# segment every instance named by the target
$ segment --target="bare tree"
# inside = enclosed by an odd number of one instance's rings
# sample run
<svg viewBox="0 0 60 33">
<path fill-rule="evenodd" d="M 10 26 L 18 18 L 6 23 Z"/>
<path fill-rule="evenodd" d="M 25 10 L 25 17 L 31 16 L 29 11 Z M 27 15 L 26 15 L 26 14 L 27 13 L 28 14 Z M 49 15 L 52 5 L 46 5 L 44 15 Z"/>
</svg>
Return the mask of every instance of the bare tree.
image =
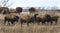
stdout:
<svg viewBox="0 0 60 33">
<path fill-rule="evenodd" d="M 13 3 L 8 4 L 8 2 L 11 0 L 1 0 L 0 3 L 0 7 L 10 7 Z"/>
<path fill-rule="evenodd" d="M 53 10 L 57 10 L 59 8 L 56 6 L 50 8 Z"/>
<path fill-rule="evenodd" d="M 31 7 L 30 9 L 29 7 L 29 12 L 32 13 L 36 11 L 37 10 L 33 7 Z"/>
<path fill-rule="evenodd" d="M 9 3 L 10 0 L 0 0 L 0 13 L 5 14 L 9 13 L 9 8 L 7 7 L 9 7 L 14 3 Z"/>
<path fill-rule="evenodd" d="M 38 14 L 38 12 L 36 8 L 34 7 L 30 7 L 29 10 L 30 15 L 33 16 L 37 14 Z"/>
<path fill-rule="evenodd" d="M 22 12 L 23 8 L 21 7 L 16 7 L 16 12 L 20 14 Z"/>
</svg>

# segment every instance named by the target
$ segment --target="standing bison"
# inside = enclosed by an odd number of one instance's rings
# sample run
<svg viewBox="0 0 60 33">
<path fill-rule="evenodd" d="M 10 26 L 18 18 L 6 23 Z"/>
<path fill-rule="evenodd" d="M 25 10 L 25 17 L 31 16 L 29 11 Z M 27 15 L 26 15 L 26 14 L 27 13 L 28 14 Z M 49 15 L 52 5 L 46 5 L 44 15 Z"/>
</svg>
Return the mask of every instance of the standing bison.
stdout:
<svg viewBox="0 0 60 33">
<path fill-rule="evenodd" d="M 58 21 L 58 18 L 60 18 L 59 16 L 53 16 L 51 22 L 52 20 L 51 25 L 53 22 L 54 20 L 56 25 Z"/>
<path fill-rule="evenodd" d="M 29 18 L 27 24 L 29 27 L 29 23 L 35 23 L 36 21 L 36 16 L 39 14 L 35 14 L 35 15 Z"/>
<path fill-rule="evenodd" d="M 10 15 L 10 14 L 6 16 L 5 15 L 4 21 L 4 25 L 7 21 L 9 25 L 10 23 L 8 22 L 11 22 L 11 24 L 14 24 L 14 22 L 18 22 L 19 18 L 19 17 L 15 15 Z"/>
<path fill-rule="evenodd" d="M 55 24 L 57 24 L 59 16 L 52 16 L 48 14 L 44 14 L 46 15 L 42 18 L 40 17 L 36 17 L 36 22 L 38 23 L 42 22 L 42 24 L 45 24 L 45 22 L 49 23 L 49 21 L 52 25 L 55 20 Z"/>
<path fill-rule="evenodd" d="M 44 18 L 42 20 L 42 24 L 46 24 L 44 23 L 47 22 L 49 23 L 51 21 L 52 23 L 52 19 L 50 15 L 49 14 L 45 14 Z"/>
<path fill-rule="evenodd" d="M 21 25 L 21 27 L 23 23 L 27 23 L 27 26 L 29 26 L 29 23 L 35 23 L 36 19 L 36 17 L 38 14 L 33 15 L 35 16 L 29 16 L 27 17 L 29 18 L 25 19 L 20 18 Z M 26 17 L 25 16 L 25 18 L 26 18 Z"/>
<path fill-rule="evenodd" d="M 38 23 L 42 22 L 43 19 L 40 17 L 36 17 L 36 23 L 40 24 Z"/>
<path fill-rule="evenodd" d="M 51 22 L 51 25 L 55 20 L 55 24 L 57 24 L 59 16 L 51 16 L 47 14 L 46 14 L 44 19 L 43 19 L 42 23 L 49 22 L 47 23 Z"/>
</svg>

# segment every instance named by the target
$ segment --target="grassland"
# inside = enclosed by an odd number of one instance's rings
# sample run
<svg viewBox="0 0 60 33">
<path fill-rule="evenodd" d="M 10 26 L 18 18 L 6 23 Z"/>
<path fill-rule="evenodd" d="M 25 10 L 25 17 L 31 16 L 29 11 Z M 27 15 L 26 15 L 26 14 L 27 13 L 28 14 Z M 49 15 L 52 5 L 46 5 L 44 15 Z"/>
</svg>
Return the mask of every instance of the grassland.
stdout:
<svg viewBox="0 0 60 33">
<path fill-rule="evenodd" d="M 4 20 L 4 15 L 1 14 L 0 17 L 0 33 L 60 33 L 60 19 L 59 17 L 58 24 L 56 25 L 52 24 L 54 25 L 50 25 L 50 22 L 48 25 L 47 23 L 43 25 L 40 23 L 40 25 L 36 24 L 37 23 L 33 24 L 31 22 L 29 26 L 27 26 L 25 22 L 21 28 L 20 22 L 16 23 L 14 24 L 16 25 L 8 25 L 8 24 L 7 22 L 4 26 L 3 22 Z M 60 12 L 42 12 L 38 13 L 42 15 L 43 14 L 49 13 L 48 14 L 52 15 L 56 15 L 60 16 Z"/>
</svg>

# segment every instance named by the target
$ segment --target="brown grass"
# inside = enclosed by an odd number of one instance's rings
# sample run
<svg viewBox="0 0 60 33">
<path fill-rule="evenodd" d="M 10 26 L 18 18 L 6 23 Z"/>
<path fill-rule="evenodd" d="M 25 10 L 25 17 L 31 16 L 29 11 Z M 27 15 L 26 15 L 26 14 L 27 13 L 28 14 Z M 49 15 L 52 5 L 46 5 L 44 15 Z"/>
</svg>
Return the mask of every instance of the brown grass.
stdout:
<svg viewBox="0 0 60 33">
<path fill-rule="evenodd" d="M 1 15 L 0 18 L 0 33 L 60 33 L 60 19 L 59 17 L 58 24 L 56 25 L 52 24 L 54 25 L 50 25 L 50 24 L 51 23 L 47 24 L 42 25 L 40 22 L 40 25 L 36 24 L 37 23 L 33 24 L 31 23 L 29 26 L 29 27 L 25 24 L 23 24 L 22 28 L 19 22 L 17 23 L 14 24 L 16 25 L 11 25 L 9 26 L 7 22 L 4 26 L 3 21 L 3 17 L 5 16 Z M 48 14 L 53 15 L 59 15 L 60 17 L 60 13 L 58 12 L 55 13 L 55 14 L 47 12 Z M 46 11 L 45 13 L 43 12 L 39 13 L 39 14 L 43 15 L 41 14 L 46 14 Z"/>
</svg>

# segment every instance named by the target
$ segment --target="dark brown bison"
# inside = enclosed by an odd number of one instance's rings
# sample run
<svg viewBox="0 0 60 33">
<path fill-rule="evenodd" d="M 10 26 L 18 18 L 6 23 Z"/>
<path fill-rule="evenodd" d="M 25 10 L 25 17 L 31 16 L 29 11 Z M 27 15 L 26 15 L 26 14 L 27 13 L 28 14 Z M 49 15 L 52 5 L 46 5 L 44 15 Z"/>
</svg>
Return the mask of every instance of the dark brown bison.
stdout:
<svg viewBox="0 0 60 33">
<path fill-rule="evenodd" d="M 47 23 L 52 22 L 52 19 L 50 15 L 49 14 L 45 14 L 45 16 L 42 20 L 42 24 L 45 24 L 45 22 L 49 22 Z"/>
<path fill-rule="evenodd" d="M 42 23 L 49 22 L 47 23 L 51 22 L 51 24 L 52 24 L 54 20 L 56 25 L 57 24 L 59 16 L 52 16 L 52 17 L 49 15 L 44 15 L 47 16 L 43 19 Z"/>
<path fill-rule="evenodd" d="M 27 23 L 27 26 L 29 26 L 29 23 L 35 23 L 36 19 L 36 16 L 39 14 L 35 14 L 35 15 L 27 19 L 24 19 L 20 18 L 21 26 L 23 23 Z"/>
<path fill-rule="evenodd" d="M 36 16 L 39 14 L 35 14 L 35 15 L 29 18 L 27 24 L 29 27 L 29 23 L 36 23 Z"/>
<path fill-rule="evenodd" d="M 18 22 L 19 18 L 18 16 L 14 15 L 7 15 L 9 16 L 5 16 L 4 19 L 4 25 L 7 21 L 10 25 L 9 21 L 10 22 L 12 23 L 10 24 L 14 24 L 14 22 Z"/>
<path fill-rule="evenodd" d="M 23 23 L 27 23 L 29 19 L 24 19 L 20 18 L 21 25 L 21 27 Z"/>
<path fill-rule="evenodd" d="M 38 23 L 42 22 L 42 24 L 45 24 L 45 22 L 49 23 L 50 22 L 52 24 L 54 20 L 56 25 L 57 24 L 59 16 L 52 16 L 52 18 L 49 14 L 45 14 L 44 18 L 38 17 L 36 19 L 37 24 Z"/>
<path fill-rule="evenodd" d="M 0 13 L 4 14 L 8 14 L 9 12 L 9 8 L 7 7 L 0 7 Z"/>
<path fill-rule="evenodd" d="M 56 25 L 58 21 L 58 18 L 60 18 L 59 16 L 54 16 L 50 18 L 52 19 L 51 22 L 52 20 L 51 25 L 53 22 L 54 20 Z"/>
<path fill-rule="evenodd" d="M 45 22 L 45 18 L 49 16 L 48 14 L 44 15 L 40 15 L 39 17 L 39 14 L 36 18 L 36 23 L 40 24 L 40 21 L 43 25 Z"/>
<path fill-rule="evenodd" d="M 40 24 L 40 21 L 41 23 L 43 19 L 40 17 L 36 17 L 36 23 Z"/>
<path fill-rule="evenodd" d="M 16 12 L 20 14 L 22 11 L 23 10 L 22 7 L 16 7 Z"/>
</svg>

